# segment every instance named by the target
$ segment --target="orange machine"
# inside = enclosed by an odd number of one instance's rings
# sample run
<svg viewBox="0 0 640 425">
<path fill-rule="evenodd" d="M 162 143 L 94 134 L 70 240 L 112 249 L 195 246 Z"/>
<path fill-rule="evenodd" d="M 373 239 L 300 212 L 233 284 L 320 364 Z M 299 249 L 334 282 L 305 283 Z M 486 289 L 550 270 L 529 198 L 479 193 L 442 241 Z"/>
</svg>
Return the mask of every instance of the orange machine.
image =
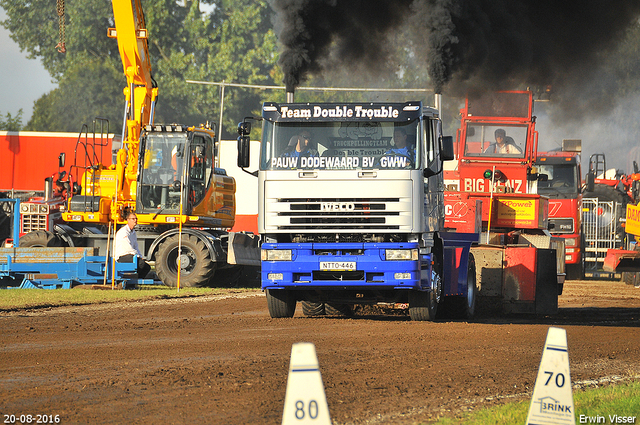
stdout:
<svg viewBox="0 0 640 425">
<path fill-rule="evenodd" d="M 117 40 L 127 84 L 125 88 L 125 119 L 122 135 L 123 144 L 113 165 L 104 163 L 97 153 L 99 147 L 92 141 L 78 139 L 72 164 L 68 174 L 74 181 L 66 181 L 68 201 L 62 215 L 64 222 L 52 230 L 27 233 L 20 241 L 20 246 L 43 246 L 62 245 L 99 247 L 101 256 L 108 252 L 108 241 L 116 226 L 125 222 L 123 218 L 129 210 L 138 214 L 138 237 L 141 250 L 147 259 L 155 262 L 155 270 L 159 278 L 169 286 L 176 286 L 180 278 L 183 286 L 199 286 L 209 282 L 218 269 L 220 278 L 228 274 L 223 271 L 232 267 L 227 262 L 229 230 L 235 224 L 235 180 L 215 165 L 218 154 L 216 136 L 208 125 L 190 126 L 175 124 L 166 125 L 154 123 L 153 118 L 158 89 L 152 76 L 144 14 L 139 0 L 112 0 L 116 28 L 108 29 L 108 36 Z"/>
</svg>

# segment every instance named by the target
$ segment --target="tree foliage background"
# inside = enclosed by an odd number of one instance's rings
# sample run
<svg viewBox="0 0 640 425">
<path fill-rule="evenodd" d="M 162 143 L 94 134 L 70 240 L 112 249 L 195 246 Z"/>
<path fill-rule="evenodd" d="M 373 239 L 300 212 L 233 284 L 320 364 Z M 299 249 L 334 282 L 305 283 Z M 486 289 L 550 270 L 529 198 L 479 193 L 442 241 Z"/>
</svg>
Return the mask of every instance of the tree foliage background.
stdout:
<svg viewBox="0 0 640 425">
<path fill-rule="evenodd" d="M 195 124 L 211 121 L 217 123 L 219 118 L 220 96 L 218 87 L 190 84 L 186 80 L 239 82 L 253 84 L 275 85 L 277 53 L 276 38 L 270 24 L 270 10 L 265 0 L 226 0 L 202 2 L 190 0 L 141 0 L 149 36 L 149 47 L 153 74 L 160 87 L 155 122 L 177 122 Z M 66 24 L 65 28 L 66 54 L 57 51 L 59 29 L 55 3 L 50 0 L 0 0 L 9 18 L 2 24 L 11 31 L 12 37 L 31 58 L 40 58 L 45 68 L 58 83 L 58 87 L 35 101 L 33 116 L 24 129 L 43 131 L 79 131 L 82 124 L 91 124 L 96 116 L 109 119 L 112 132 L 120 133 L 124 109 L 123 89 L 126 84 L 116 40 L 107 38 L 106 29 L 114 26 L 112 3 L 102 0 L 67 0 L 65 4 Z M 261 92 L 236 89 L 225 92 L 225 115 L 222 136 L 229 136 L 238 120 L 260 106 Z"/>
<path fill-rule="evenodd" d="M 283 74 L 277 63 L 280 49 L 274 29 L 274 13 L 268 0 L 141 0 L 146 19 L 153 75 L 160 87 L 155 122 L 176 122 L 198 124 L 207 121 L 218 123 L 220 112 L 220 87 L 213 85 L 189 84 L 186 80 L 264 85 L 282 85 Z M 111 2 L 104 0 L 65 0 L 67 54 L 57 52 L 59 29 L 55 3 L 51 0 L 0 0 L 8 16 L 2 25 L 10 31 L 12 37 L 31 58 L 38 58 L 59 86 L 36 101 L 32 118 L 23 128 L 29 130 L 78 132 L 83 124 L 91 124 L 96 116 L 109 118 L 111 132 L 120 133 L 122 124 L 125 80 L 116 40 L 107 38 L 106 29 L 114 26 Z M 546 108 L 551 125 L 540 129 L 541 149 L 553 148 L 563 138 L 582 138 L 585 151 L 607 145 L 614 155 L 626 156 L 631 144 L 637 145 L 640 132 L 640 23 L 631 26 L 615 50 L 602 52 L 583 77 L 573 75 L 562 93 L 554 93 Z M 425 46 L 428 35 L 410 26 L 401 26 L 389 33 L 377 53 L 380 58 L 375 67 L 329 53 L 317 74 L 304 76 L 303 86 L 332 87 L 402 88 L 427 89 L 433 87 L 427 74 Z M 235 138 L 235 124 L 246 116 L 257 115 L 262 101 L 285 101 L 284 91 L 226 87 L 221 138 Z M 391 101 L 422 100 L 432 105 L 432 93 L 428 91 L 412 93 L 308 91 L 298 90 L 295 101 Z M 443 101 L 446 133 L 454 135 L 462 99 L 449 98 L 446 92 Z M 21 129 L 21 118 L 20 114 L 0 120 L 0 129 Z M 519 87 L 506 87 L 502 89 L 523 89 L 528 86 L 523 82 Z"/>
</svg>

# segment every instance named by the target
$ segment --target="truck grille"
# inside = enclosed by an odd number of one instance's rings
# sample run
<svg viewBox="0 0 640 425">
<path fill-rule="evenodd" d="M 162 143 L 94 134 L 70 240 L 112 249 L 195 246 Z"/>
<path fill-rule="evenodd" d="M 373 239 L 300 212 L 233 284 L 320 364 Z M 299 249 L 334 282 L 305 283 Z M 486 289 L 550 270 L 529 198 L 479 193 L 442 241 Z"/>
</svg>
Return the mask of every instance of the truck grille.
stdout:
<svg viewBox="0 0 640 425">
<path fill-rule="evenodd" d="M 27 233 L 33 231 L 43 230 L 47 230 L 47 214 L 23 214 L 22 219 L 22 233 Z"/>
<path fill-rule="evenodd" d="M 277 199 L 277 203 L 281 205 L 278 209 L 277 216 L 286 219 L 277 227 L 282 230 L 325 230 L 329 231 L 340 230 L 356 230 L 365 231 L 396 230 L 401 227 L 397 223 L 390 223 L 390 218 L 400 216 L 399 206 L 400 198 L 369 198 L 365 199 L 355 198 L 350 199 L 310 198 L 305 199 L 297 198 Z"/>
<path fill-rule="evenodd" d="M 574 222 L 572 218 L 549 218 L 550 229 L 551 233 L 556 234 L 569 234 L 574 232 Z"/>
</svg>

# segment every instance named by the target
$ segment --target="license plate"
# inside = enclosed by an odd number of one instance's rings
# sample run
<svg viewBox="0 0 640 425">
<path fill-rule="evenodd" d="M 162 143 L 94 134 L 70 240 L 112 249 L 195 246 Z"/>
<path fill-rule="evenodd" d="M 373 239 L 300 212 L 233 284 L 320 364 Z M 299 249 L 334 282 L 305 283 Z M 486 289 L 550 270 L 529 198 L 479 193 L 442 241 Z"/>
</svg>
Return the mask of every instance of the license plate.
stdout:
<svg viewBox="0 0 640 425">
<path fill-rule="evenodd" d="M 352 271 L 356 269 L 356 261 L 351 262 L 347 261 L 332 261 L 326 262 L 320 262 L 320 270 L 333 271 Z"/>
</svg>

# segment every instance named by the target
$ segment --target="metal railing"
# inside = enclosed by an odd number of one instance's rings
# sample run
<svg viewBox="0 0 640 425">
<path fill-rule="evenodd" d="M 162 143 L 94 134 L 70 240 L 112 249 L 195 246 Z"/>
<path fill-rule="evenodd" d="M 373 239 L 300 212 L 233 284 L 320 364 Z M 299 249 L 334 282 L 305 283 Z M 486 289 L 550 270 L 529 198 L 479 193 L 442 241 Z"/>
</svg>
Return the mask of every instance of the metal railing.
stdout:
<svg viewBox="0 0 640 425">
<path fill-rule="evenodd" d="M 584 246 L 584 267 L 585 275 L 596 277 L 607 274 L 612 275 L 603 271 L 603 263 L 609 249 L 621 248 L 623 244 L 623 234 L 620 230 L 619 218 L 622 211 L 622 204 L 612 201 L 602 201 L 597 198 L 583 198 L 582 203 L 582 219 Z"/>
</svg>

